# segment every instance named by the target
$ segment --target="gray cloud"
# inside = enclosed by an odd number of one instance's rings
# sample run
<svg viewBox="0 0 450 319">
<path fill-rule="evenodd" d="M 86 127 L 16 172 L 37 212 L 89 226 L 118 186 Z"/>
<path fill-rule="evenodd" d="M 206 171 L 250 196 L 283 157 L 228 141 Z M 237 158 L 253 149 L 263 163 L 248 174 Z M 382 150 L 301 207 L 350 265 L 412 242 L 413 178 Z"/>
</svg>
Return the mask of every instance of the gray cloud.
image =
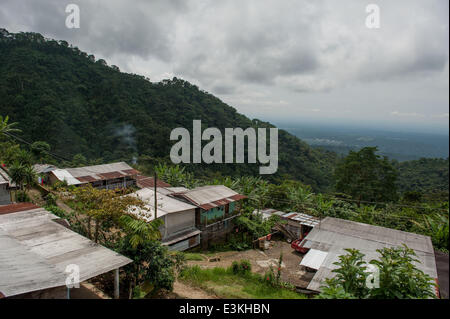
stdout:
<svg viewBox="0 0 450 319">
<path fill-rule="evenodd" d="M 381 9 L 381 29 L 368 29 L 365 25 L 365 3 L 359 0 L 334 1 L 330 0 L 307 1 L 301 0 L 193 1 L 138 0 L 134 1 L 90 0 L 67 1 L 53 0 L 3 0 L 0 9 L 0 26 L 13 31 L 35 31 L 56 39 L 64 39 L 84 50 L 117 65 L 124 71 L 142 74 L 156 80 L 171 76 L 182 77 L 218 95 L 244 113 L 257 116 L 291 116 L 297 112 L 313 116 L 340 113 L 357 118 L 373 116 L 381 120 L 392 115 L 429 113 L 437 120 L 440 114 L 448 114 L 448 1 L 436 0 L 425 1 L 415 0 L 376 0 Z M 81 28 L 77 30 L 65 28 L 65 6 L 69 3 L 79 4 L 81 11 Z M 367 96 L 375 93 L 385 99 L 368 100 Z"/>
</svg>

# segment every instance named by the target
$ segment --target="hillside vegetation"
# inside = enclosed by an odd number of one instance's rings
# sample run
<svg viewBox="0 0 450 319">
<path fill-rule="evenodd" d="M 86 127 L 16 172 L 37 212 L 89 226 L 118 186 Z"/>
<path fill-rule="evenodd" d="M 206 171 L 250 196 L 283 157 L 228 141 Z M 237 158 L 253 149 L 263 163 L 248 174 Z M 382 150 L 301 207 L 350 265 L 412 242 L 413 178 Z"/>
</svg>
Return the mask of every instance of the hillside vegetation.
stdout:
<svg viewBox="0 0 450 319">
<path fill-rule="evenodd" d="M 11 122 L 18 122 L 17 128 L 22 131 L 18 136 L 22 139 L 21 143 L 43 141 L 49 144 L 53 156 L 44 159 L 60 166 L 75 166 L 124 160 L 130 163 L 138 162 L 139 168 L 148 173 L 157 165 L 170 163 L 170 149 L 174 142 L 170 141 L 170 133 L 173 128 L 184 127 L 191 131 L 193 119 L 201 119 L 203 128 L 208 127 L 226 128 L 273 127 L 270 123 L 248 118 L 213 95 L 184 80 L 175 78 L 155 83 L 142 76 L 120 72 L 119 68 L 73 47 L 66 42 L 47 39 L 36 33 L 12 33 L 0 28 L 0 115 L 9 117 Z M 272 182 L 279 183 L 287 179 L 297 180 L 312 187 L 315 192 L 329 192 L 335 190 L 334 169 L 342 156 L 333 152 L 314 148 L 284 130 L 279 130 L 279 165 L 277 174 L 263 177 Z M 400 193 L 411 191 L 430 194 L 448 193 L 448 159 L 423 159 L 395 164 L 399 174 L 397 183 Z M 260 163 L 254 164 L 186 164 L 186 169 L 201 178 L 212 179 L 224 176 L 233 177 L 259 175 Z"/>
<path fill-rule="evenodd" d="M 0 32 L 0 114 L 8 115 L 12 122 L 18 122 L 24 139 L 32 142 L 38 139 L 49 143 L 54 152 L 69 159 L 80 153 L 88 159 L 100 159 L 104 162 L 119 160 L 131 161 L 135 157 L 152 165 L 161 161 L 168 161 L 171 147 L 170 133 L 173 128 L 182 127 L 192 130 L 192 120 L 201 119 L 203 128 L 210 127 L 224 128 L 273 127 L 270 123 L 249 119 L 211 94 L 186 81 L 175 78 L 154 83 L 142 76 L 120 72 L 117 66 L 108 66 L 105 60 L 98 60 L 63 41 L 50 40 L 37 33 L 8 33 L 5 29 Z M 310 185 L 315 189 L 322 190 L 329 188 L 332 165 L 336 157 L 335 153 L 315 150 L 286 131 L 279 130 L 279 170 L 273 179 L 289 176 Z M 192 165 L 192 169 L 205 176 L 219 172 L 226 175 L 257 175 L 260 164 L 238 164 L 234 165 Z"/>
</svg>

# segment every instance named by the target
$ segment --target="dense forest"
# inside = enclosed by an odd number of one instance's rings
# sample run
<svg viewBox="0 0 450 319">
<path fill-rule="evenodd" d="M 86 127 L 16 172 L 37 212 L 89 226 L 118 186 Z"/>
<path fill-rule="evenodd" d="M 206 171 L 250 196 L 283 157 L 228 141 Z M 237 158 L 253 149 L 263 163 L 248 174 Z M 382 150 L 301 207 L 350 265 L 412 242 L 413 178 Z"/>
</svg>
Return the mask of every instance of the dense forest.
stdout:
<svg viewBox="0 0 450 319">
<path fill-rule="evenodd" d="M 13 34 L 1 29 L 0 37 L 0 114 L 9 116 L 12 122 L 18 122 L 22 131 L 21 138 L 30 142 L 41 140 L 49 143 L 53 152 L 68 160 L 80 153 L 89 160 L 105 162 L 124 160 L 131 162 L 134 157 L 142 164 L 154 165 L 169 160 L 170 148 L 174 143 L 169 140 L 171 129 L 182 126 L 191 131 L 193 119 L 201 119 L 203 128 L 208 127 L 226 128 L 273 127 L 270 123 L 248 118 L 214 96 L 183 80 L 175 78 L 156 83 L 140 75 L 122 73 L 117 66 L 108 66 L 105 61 L 81 51 L 65 42 L 48 39 L 37 33 L 23 33 Z M 337 158 L 336 154 L 313 149 L 286 131 L 279 130 L 279 167 L 276 175 L 268 177 L 274 180 L 289 176 L 310 185 L 317 190 L 327 190 L 331 184 L 332 167 Z M 205 177 L 219 174 L 237 176 L 258 174 L 260 164 L 202 165 L 189 167 Z"/>
<path fill-rule="evenodd" d="M 449 159 L 437 159 L 423 158 L 419 160 L 401 162 L 396 164 L 398 172 L 398 186 L 400 192 L 418 192 L 422 194 L 432 194 L 439 196 L 448 197 L 449 185 Z"/>
</svg>

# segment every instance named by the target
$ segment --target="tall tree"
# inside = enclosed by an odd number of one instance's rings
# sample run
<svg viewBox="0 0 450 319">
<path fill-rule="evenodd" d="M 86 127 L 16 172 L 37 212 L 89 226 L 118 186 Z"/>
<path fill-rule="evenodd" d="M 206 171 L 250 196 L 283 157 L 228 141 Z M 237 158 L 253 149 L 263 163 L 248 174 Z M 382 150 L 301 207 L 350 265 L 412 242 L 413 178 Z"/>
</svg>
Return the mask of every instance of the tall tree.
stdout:
<svg viewBox="0 0 450 319">
<path fill-rule="evenodd" d="M 337 167 L 335 171 L 336 186 L 335 187 L 337 191 L 347 194 L 360 201 L 394 201 L 398 199 L 396 182 L 398 174 L 397 171 L 389 161 L 387 157 L 382 158 L 376 154 L 378 147 L 366 147 L 358 151 L 351 151 L 348 155 Z"/>
</svg>

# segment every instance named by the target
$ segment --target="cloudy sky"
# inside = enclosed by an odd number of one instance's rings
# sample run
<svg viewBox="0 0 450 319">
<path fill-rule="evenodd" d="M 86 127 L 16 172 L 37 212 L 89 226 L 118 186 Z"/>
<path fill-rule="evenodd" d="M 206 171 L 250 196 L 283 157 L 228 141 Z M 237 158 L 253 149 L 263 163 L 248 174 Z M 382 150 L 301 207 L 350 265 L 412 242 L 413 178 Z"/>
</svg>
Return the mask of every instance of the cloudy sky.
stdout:
<svg viewBox="0 0 450 319">
<path fill-rule="evenodd" d="M 316 0 L 312 1 L 214 0 L 150 0 L 118 1 L 106 0 L 0 0 L 0 25 L 11 32 L 28 31 L 40 32 L 46 37 L 64 39 L 83 50 L 120 67 L 122 71 L 145 75 L 154 81 L 175 76 L 183 78 L 214 94 L 246 115 L 278 123 L 285 121 L 296 122 L 347 123 L 368 126 L 448 131 L 449 111 L 449 0 L 370 0 Z M 66 16 L 65 9 L 72 2 L 80 7 L 80 29 L 68 29 L 65 25 Z M 377 4 L 380 9 L 380 28 L 368 28 L 366 6 L 371 3 Z"/>
</svg>

